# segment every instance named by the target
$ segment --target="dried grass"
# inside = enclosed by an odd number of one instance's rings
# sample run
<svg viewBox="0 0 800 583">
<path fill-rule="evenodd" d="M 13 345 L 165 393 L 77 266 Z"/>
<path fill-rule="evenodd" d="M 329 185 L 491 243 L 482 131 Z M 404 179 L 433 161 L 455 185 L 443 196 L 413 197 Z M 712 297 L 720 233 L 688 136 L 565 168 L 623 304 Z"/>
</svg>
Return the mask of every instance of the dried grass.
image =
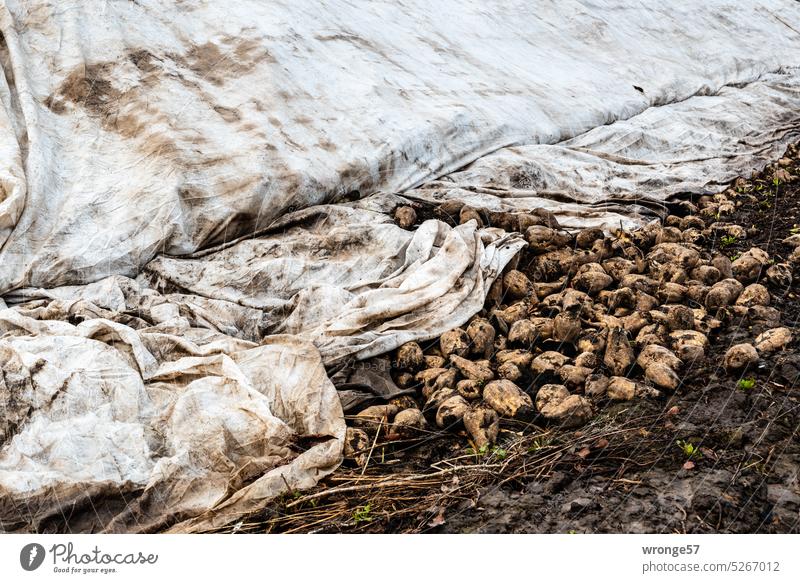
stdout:
<svg viewBox="0 0 800 583">
<path fill-rule="evenodd" d="M 503 428 L 498 445 L 484 452 L 466 451 L 432 464 L 424 471 L 410 471 L 410 461 L 398 461 L 397 451 L 405 455 L 432 447 L 437 440 L 459 440 L 449 432 L 432 432 L 418 440 L 374 442 L 369 445 L 370 461 L 365 467 L 342 467 L 311 491 L 286 495 L 273 503 L 261 514 L 243 519 L 223 532 L 261 533 L 370 532 L 423 532 L 442 524 L 447 510 L 475 507 L 481 491 L 490 488 L 510 487 L 535 480 L 547 480 L 560 466 L 579 467 L 584 475 L 609 474 L 609 481 L 619 485 L 628 482 L 622 475 L 627 464 L 642 465 L 652 462 L 664 452 L 654 448 L 652 460 L 640 447 L 643 427 L 654 427 L 655 416 L 641 417 L 635 421 L 617 424 L 617 416 L 601 415 L 578 432 L 511 423 Z M 634 447 L 639 447 L 635 464 L 625 456 Z M 377 451 L 384 451 L 382 460 L 374 459 Z"/>
</svg>

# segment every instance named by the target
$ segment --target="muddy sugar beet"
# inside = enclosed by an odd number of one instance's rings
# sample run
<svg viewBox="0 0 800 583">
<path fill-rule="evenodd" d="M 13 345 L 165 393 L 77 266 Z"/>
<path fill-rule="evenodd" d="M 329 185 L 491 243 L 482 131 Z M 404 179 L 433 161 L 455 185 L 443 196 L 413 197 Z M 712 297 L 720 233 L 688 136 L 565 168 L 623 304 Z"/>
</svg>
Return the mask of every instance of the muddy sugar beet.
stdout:
<svg viewBox="0 0 800 583">
<path fill-rule="evenodd" d="M 716 355 L 733 391 L 739 374 L 758 365 L 759 356 L 780 355 L 794 342 L 791 330 L 779 326 L 780 312 L 773 306 L 792 280 L 792 265 L 775 261 L 766 251 L 748 241 L 739 256 L 720 253 L 718 237 L 746 241 L 749 229 L 720 219 L 716 212 L 667 217 L 662 225 L 654 222 L 630 232 L 620 231 L 610 234 L 595 228 L 570 233 L 560 227 L 555 216 L 532 213 L 494 213 L 485 209 L 461 206 L 460 220 L 481 218 L 487 225 L 520 230 L 529 244 L 490 286 L 483 309 L 461 325 L 427 342 L 410 342 L 397 350 L 393 377 L 405 390 L 415 390 L 419 409 L 404 413 L 381 409 L 382 421 L 398 428 L 417 430 L 427 426 L 458 432 L 481 448 L 502 439 L 504 423 L 528 423 L 574 428 L 588 423 L 596 413 L 616 402 L 664 398 L 685 392 L 684 377 L 710 358 L 714 342 L 732 327 L 750 333 L 724 353 Z M 799 236 L 783 241 L 783 248 L 800 248 Z M 364 410 L 372 417 L 376 405 Z M 442 208 L 437 215 L 453 216 Z M 366 415 L 356 415 L 356 425 Z"/>
</svg>

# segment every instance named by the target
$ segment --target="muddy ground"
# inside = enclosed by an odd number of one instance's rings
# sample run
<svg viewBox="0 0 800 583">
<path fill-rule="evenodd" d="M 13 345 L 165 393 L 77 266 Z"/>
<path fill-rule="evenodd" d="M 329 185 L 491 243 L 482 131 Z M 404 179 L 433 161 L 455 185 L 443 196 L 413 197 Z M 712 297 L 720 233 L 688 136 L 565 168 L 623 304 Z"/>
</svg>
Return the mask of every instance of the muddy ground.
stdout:
<svg viewBox="0 0 800 583">
<path fill-rule="evenodd" d="M 478 449 L 461 426 L 440 429 L 432 422 L 411 439 L 370 433 L 367 445 L 313 491 L 286 497 L 261 516 L 237 525 L 237 531 L 304 532 L 575 533 L 618 532 L 679 533 L 799 533 L 800 527 L 800 345 L 796 334 L 800 308 L 797 262 L 788 261 L 793 249 L 781 241 L 800 230 L 800 161 L 793 147 L 781 161 L 759 174 L 731 183 L 727 199 L 688 197 L 672 206 L 667 224 L 678 224 L 678 218 L 694 214 L 702 219 L 708 235 L 694 241 L 707 254 L 722 254 L 734 260 L 755 246 L 769 253 L 770 265 L 788 263 L 795 282 L 785 286 L 760 276 L 759 281 L 767 286 L 780 321 L 765 326 L 728 312 L 715 314 L 725 325 L 713 334 L 706 355 L 680 371 L 680 386 L 657 397 L 618 401 L 598 398 L 593 419 L 581 427 L 564 428 L 539 416 L 527 421 L 502 418 L 496 444 Z M 731 345 L 753 341 L 758 332 L 778 326 L 788 327 L 795 337 L 784 350 L 760 355 L 757 364 L 736 373 L 724 370 L 723 359 Z M 533 277 L 533 259 L 523 257 L 517 268 Z M 519 384 L 533 397 L 542 382 Z M 732 237 L 725 225 L 743 227 Z M 709 236 L 707 226 L 718 224 Z"/>
</svg>

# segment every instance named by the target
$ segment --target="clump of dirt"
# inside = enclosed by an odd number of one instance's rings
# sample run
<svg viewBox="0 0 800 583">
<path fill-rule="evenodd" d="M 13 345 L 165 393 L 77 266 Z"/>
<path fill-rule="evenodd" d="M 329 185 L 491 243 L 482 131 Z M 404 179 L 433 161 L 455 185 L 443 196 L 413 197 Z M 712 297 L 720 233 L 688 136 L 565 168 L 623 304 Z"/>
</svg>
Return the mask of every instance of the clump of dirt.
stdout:
<svg viewBox="0 0 800 583">
<path fill-rule="evenodd" d="M 308 494 L 288 497 L 242 530 L 360 532 L 800 532 L 800 354 L 796 330 L 800 309 L 796 280 L 800 256 L 800 164 L 797 147 L 790 147 L 785 157 L 750 179 L 738 179 L 723 193 L 675 202 L 663 223 L 609 235 L 596 229 L 567 233 L 549 212 L 498 213 L 450 202 L 435 208 L 398 208 L 396 218 L 405 229 L 431 216 L 453 223 L 472 221 L 523 233 L 529 245 L 491 287 L 484 309 L 466 324 L 429 343 L 404 345 L 393 356 L 388 380 L 402 395 L 356 408 L 350 418 L 344 468 Z"/>
</svg>

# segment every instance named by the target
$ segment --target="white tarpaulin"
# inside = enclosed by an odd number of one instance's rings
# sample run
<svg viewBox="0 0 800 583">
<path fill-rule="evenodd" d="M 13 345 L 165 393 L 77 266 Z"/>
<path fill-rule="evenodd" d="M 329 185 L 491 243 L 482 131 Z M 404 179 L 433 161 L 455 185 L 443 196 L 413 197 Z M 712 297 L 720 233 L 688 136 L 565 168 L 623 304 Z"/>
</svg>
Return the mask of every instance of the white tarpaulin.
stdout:
<svg viewBox="0 0 800 583">
<path fill-rule="evenodd" d="M 201 530 L 229 522 L 289 488 L 308 487 L 338 464 L 344 425 L 336 394 L 322 367 L 345 356 L 368 357 L 412 339 L 431 338 L 467 320 L 482 304 L 488 286 L 521 246 L 520 238 L 470 223 L 454 227 L 430 219 L 409 232 L 392 223 L 389 212 L 404 200 L 460 200 L 490 209 L 551 209 L 566 225 L 636 223 L 673 193 L 715 191 L 736 175 L 760 167 L 800 134 L 800 3 L 789 0 L 636 2 L 613 0 L 540 2 L 494 1 L 309 1 L 0 0 L 0 295 L 0 355 L 4 372 L 0 387 L 0 529 Z"/>
<path fill-rule="evenodd" d="M 38 320 L 7 310 L 0 313 L 0 355 L 4 366 L 0 397 L 6 424 L 0 436 L 5 443 L 0 461 L 0 517 L 5 530 L 24 528 L 39 531 L 152 531 L 198 515 L 196 522 L 211 528 L 218 513 L 224 523 L 233 520 L 287 488 L 307 488 L 339 465 L 344 428 L 338 398 L 313 347 L 293 337 L 274 336 L 258 345 L 187 326 L 177 318 L 163 325 L 136 330 L 96 316 L 79 324 Z"/>
</svg>

